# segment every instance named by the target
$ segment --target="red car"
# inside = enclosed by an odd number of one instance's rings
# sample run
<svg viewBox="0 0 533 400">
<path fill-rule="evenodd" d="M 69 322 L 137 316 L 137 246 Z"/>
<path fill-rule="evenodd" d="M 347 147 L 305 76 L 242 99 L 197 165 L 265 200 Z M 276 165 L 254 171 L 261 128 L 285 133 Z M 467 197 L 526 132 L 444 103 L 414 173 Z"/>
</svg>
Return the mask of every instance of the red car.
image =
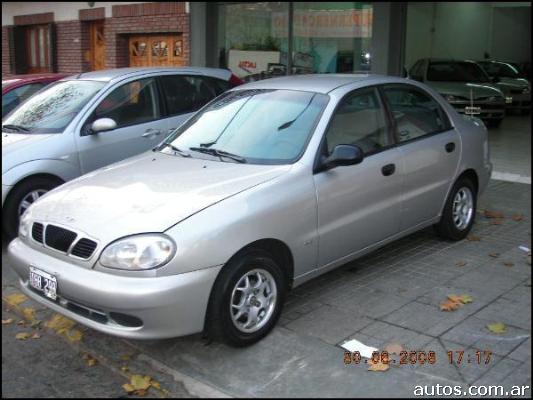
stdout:
<svg viewBox="0 0 533 400">
<path fill-rule="evenodd" d="M 24 101 L 46 85 L 73 74 L 53 73 L 48 73 L 46 74 L 15 75 L 2 80 L 2 118 Z"/>
</svg>

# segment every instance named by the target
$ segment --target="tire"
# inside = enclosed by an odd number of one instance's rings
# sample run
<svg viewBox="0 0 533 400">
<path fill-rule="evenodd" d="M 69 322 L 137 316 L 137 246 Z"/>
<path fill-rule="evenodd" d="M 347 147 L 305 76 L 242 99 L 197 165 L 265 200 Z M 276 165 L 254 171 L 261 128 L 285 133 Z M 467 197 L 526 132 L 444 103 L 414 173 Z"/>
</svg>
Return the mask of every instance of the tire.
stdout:
<svg viewBox="0 0 533 400">
<path fill-rule="evenodd" d="M 63 182 L 57 178 L 39 177 L 33 177 L 25 180 L 16 185 L 9 194 L 4 204 L 3 211 L 3 228 L 5 236 L 9 241 L 17 237 L 20 214 L 19 216 L 19 207 L 22 201 L 33 192 L 39 193 L 39 196 L 62 184 Z M 34 202 L 33 198 L 30 198 L 30 203 Z"/>
<path fill-rule="evenodd" d="M 280 315 L 288 288 L 287 279 L 280 266 L 267 251 L 252 248 L 237 256 L 224 266 L 216 280 L 212 290 L 206 316 L 206 332 L 209 338 L 224 342 L 235 347 L 242 347 L 250 345 L 258 341 L 267 335 L 275 325 Z M 246 292 L 243 285 L 248 274 L 249 286 L 253 288 L 257 277 L 268 278 L 269 284 L 275 285 L 275 299 L 270 302 L 259 294 L 257 298 L 261 300 L 260 307 L 254 293 Z M 246 303 L 249 309 L 255 310 L 259 318 L 263 312 L 263 319 L 257 319 L 257 323 L 252 325 L 248 331 L 244 331 L 249 320 L 251 314 L 246 313 Z M 242 316 L 235 321 L 231 315 L 238 316 L 239 311 L 235 308 L 242 302 L 244 303 Z M 272 286 L 266 286 L 261 294 L 271 294 L 274 290 Z M 262 306 L 272 304 L 271 308 Z M 247 293 L 246 299 L 251 299 L 247 302 L 244 297 Z M 235 303 L 235 307 L 230 306 Z"/>
<path fill-rule="evenodd" d="M 455 241 L 462 240 L 467 236 L 471 229 L 475 220 L 476 212 L 477 194 L 475 186 L 470 179 L 463 177 L 458 180 L 454 185 L 446 201 L 440 221 L 435 226 L 437 233 L 443 238 Z M 459 191 L 467 196 L 462 197 L 463 201 L 467 202 L 468 193 L 470 193 L 471 199 L 471 207 L 465 206 L 464 210 L 470 208 L 470 212 L 461 213 L 458 209 L 458 213 L 454 214 L 454 202 L 456 201 Z"/>
<path fill-rule="evenodd" d="M 488 120 L 486 124 L 487 127 L 492 128 L 496 128 L 500 126 L 503 120 L 503 117 L 502 119 L 492 120 Z"/>
</svg>

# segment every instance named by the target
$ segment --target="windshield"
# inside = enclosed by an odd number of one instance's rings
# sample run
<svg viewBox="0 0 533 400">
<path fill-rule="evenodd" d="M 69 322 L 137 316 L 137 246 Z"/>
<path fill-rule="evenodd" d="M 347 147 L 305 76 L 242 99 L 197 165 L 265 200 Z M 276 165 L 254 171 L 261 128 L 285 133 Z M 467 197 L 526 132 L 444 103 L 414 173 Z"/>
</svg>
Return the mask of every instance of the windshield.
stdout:
<svg viewBox="0 0 533 400">
<path fill-rule="evenodd" d="M 238 90 L 223 95 L 216 99 L 168 137 L 166 141 L 179 150 L 188 152 L 194 157 L 209 157 L 226 161 L 233 161 L 228 157 L 223 157 L 218 154 L 207 154 L 215 150 L 239 157 L 242 162 L 261 164 L 283 164 L 295 162 L 304 151 L 316 123 L 329 99 L 327 95 L 308 92 L 287 90 Z"/>
<path fill-rule="evenodd" d="M 501 62 L 484 62 L 480 64 L 483 65 L 482 66 L 488 74 L 488 75 L 501 78 L 503 77 L 508 78 L 520 78 L 522 77 L 520 73 L 517 68 L 510 64 Z"/>
<path fill-rule="evenodd" d="M 62 81 L 55 83 L 31 97 L 16 109 L 2 121 L 3 131 L 5 126 L 9 125 L 12 127 L 21 127 L 25 133 L 61 133 L 83 107 L 105 84 L 105 82 L 73 80 L 71 81 Z"/>
<path fill-rule="evenodd" d="M 452 62 L 431 62 L 428 69 L 427 76 L 427 81 L 438 81 L 461 82 L 487 83 L 491 81 L 482 68 L 475 63 L 471 62 Z"/>
</svg>

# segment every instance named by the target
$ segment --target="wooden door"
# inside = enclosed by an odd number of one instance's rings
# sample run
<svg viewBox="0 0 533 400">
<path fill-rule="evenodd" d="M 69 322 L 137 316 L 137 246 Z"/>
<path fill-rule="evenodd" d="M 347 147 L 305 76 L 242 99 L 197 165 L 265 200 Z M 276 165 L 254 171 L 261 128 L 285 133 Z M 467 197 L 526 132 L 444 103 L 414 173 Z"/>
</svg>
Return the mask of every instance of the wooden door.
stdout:
<svg viewBox="0 0 533 400">
<path fill-rule="evenodd" d="M 91 65 L 91 70 L 100 70 L 105 69 L 105 46 L 104 25 L 103 21 L 93 21 L 90 26 L 90 55 L 89 57 Z"/>
<path fill-rule="evenodd" d="M 172 35 L 160 35 L 132 36 L 129 40 L 129 56 L 130 66 L 134 67 L 151 66 L 181 66 L 185 65 L 185 60 L 183 54 L 183 39 L 181 34 L 176 34 Z"/>
<path fill-rule="evenodd" d="M 50 72 L 52 71 L 51 67 L 50 40 L 50 30 L 48 25 L 36 25 L 27 27 L 25 31 L 26 49 L 27 53 L 26 58 L 28 61 L 28 66 L 27 73 L 37 73 Z"/>
</svg>

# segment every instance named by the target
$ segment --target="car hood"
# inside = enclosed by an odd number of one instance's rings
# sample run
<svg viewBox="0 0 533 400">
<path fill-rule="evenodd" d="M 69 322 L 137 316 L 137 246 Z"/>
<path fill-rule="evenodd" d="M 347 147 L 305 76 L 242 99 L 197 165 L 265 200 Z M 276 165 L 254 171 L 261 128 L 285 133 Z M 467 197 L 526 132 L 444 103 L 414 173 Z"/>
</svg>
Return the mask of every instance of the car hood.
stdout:
<svg viewBox="0 0 533 400">
<path fill-rule="evenodd" d="M 503 90 L 507 89 L 512 90 L 516 90 L 525 89 L 529 87 L 529 83 L 526 79 L 520 78 L 500 78 L 500 80 L 497 84 L 499 88 L 500 86 Z"/>
<path fill-rule="evenodd" d="M 241 164 L 183 157 L 160 153 L 148 152 L 87 174 L 55 189 L 38 200 L 29 210 L 30 219 L 59 224 L 82 232 L 104 244 L 124 236 L 145 232 L 161 232 L 201 210 L 238 193 L 272 179 L 289 170 L 291 166 Z"/>
<path fill-rule="evenodd" d="M 469 99 L 471 90 L 475 100 L 476 99 L 492 96 L 502 96 L 501 91 L 495 87 L 488 84 L 483 84 L 463 82 L 444 82 L 429 81 L 428 84 L 442 95 L 451 95 L 463 97 Z"/>
<path fill-rule="evenodd" d="M 24 162 L 25 154 L 18 151 L 33 145 L 38 142 L 42 142 L 55 135 L 53 134 L 30 134 L 8 133 L 2 132 L 2 173 L 4 173 L 18 163 Z"/>
</svg>

